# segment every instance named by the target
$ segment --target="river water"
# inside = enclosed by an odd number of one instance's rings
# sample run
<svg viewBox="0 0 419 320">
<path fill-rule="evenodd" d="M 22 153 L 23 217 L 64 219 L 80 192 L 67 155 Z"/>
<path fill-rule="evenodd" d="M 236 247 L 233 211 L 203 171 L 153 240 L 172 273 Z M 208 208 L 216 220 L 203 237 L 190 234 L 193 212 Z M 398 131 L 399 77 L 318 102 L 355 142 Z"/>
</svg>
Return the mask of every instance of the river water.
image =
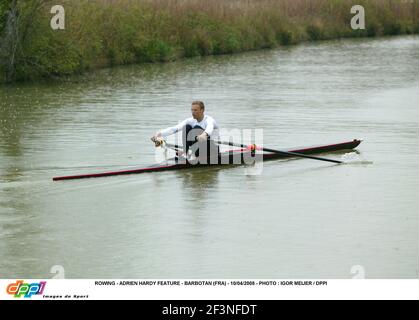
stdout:
<svg viewBox="0 0 419 320">
<path fill-rule="evenodd" d="M 57 269 L 67 278 L 353 278 L 419 278 L 419 36 L 385 38 L 326 41 L 241 54 L 190 59 L 172 63 L 135 65 L 97 71 L 65 82 L 0 86 L 0 278 L 51 278 Z M 349 160 L 349 164 L 338 165 L 307 159 L 282 160 L 266 162 L 260 175 L 249 175 L 246 167 L 212 168 L 61 182 L 53 182 L 51 177 L 139 167 L 155 163 L 156 151 L 148 138 L 157 130 L 171 125 L 189 116 L 190 102 L 196 99 L 204 100 L 208 113 L 215 117 L 221 127 L 231 129 L 263 129 L 264 146 L 282 148 L 334 143 L 360 138 L 365 139 L 355 154 L 326 154 L 328 158 Z"/>
</svg>

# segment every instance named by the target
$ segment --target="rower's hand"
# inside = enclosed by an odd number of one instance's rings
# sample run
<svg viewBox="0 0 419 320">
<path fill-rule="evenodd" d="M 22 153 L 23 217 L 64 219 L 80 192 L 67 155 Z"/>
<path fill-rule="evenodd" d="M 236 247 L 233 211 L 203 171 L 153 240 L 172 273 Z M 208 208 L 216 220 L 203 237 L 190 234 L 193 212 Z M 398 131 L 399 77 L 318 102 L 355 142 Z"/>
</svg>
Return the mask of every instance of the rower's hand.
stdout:
<svg viewBox="0 0 419 320">
<path fill-rule="evenodd" d="M 151 141 L 154 142 L 156 147 L 160 146 L 163 142 L 164 141 L 163 138 L 162 138 L 160 133 L 155 134 L 152 138 L 151 136 Z"/>
<path fill-rule="evenodd" d="M 159 140 L 157 139 L 161 137 L 161 136 L 160 132 L 157 132 L 152 138 L 151 136 L 151 141 L 155 142 L 157 140 Z"/>
<path fill-rule="evenodd" d="M 198 136 L 197 137 L 198 142 L 205 142 L 208 138 L 208 137 L 207 133 L 204 132 Z"/>
</svg>

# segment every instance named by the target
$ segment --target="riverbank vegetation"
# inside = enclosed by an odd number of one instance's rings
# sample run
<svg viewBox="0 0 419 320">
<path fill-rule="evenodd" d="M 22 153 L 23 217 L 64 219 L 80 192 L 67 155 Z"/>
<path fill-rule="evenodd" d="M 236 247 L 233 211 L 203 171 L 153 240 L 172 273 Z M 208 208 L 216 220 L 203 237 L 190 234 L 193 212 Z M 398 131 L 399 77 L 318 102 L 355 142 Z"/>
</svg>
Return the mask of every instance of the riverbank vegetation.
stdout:
<svg viewBox="0 0 419 320">
<path fill-rule="evenodd" d="M 165 62 L 187 57 L 232 53 L 299 43 L 303 41 L 332 39 L 348 37 L 373 37 L 377 36 L 419 33 L 419 0 L 413 0 L 197 0 L 61 0 L 60 4 L 65 8 L 65 30 L 52 30 L 50 26 L 52 15 L 50 11 L 55 2 L 48 0 L 1 0 L 0 9 L 0 82 L 8 82 L 70 75 L 93 69 L 116 65 L 147 62 Z M 364 6 L 366 26 L 365 30 L 353 30 L 350 23 L 353 16 L 349 10 L 356 4 Z"/>
</svg>

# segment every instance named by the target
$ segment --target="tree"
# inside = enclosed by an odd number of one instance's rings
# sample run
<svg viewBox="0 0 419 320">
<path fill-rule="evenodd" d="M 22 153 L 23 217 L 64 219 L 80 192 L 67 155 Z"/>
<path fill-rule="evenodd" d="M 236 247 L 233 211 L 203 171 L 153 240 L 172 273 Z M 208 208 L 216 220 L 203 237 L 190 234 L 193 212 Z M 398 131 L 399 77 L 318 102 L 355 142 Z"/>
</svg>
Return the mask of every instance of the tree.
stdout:
<svg viewBox="0 0 419 320">
<path fill-rule="evenodd" d="M 4 1 L 0 2 L 0 34 L 1 36 L 5 28 L 7 19 L 7 14 L 9 10 L 12 3 L 12 0 L 2 0 Z"/>
<path fill-rule="evenodd" d="M 16 64 L 20 62 L 25 62 L 25 58 L 22 49 L 24 43 L 27 39 L 27 37 L 34 23 L 34 17 L 37 13 L 48 0 L 2 0 L 0 7 L 0 74 L 4 73 L 4 80 L 7 82 L 13 81 L 15 77 Z"/>
<path fill-rule="evenodd" d="M 6 82 L 13 80 L 15 65 L 15 60 L 18 41 L 18 17 L 17 0 L 6 0 L 2 5 L 0 9 L 0 66 L 1 70 L 5 73 L 5 78 Z"/>
</svg>

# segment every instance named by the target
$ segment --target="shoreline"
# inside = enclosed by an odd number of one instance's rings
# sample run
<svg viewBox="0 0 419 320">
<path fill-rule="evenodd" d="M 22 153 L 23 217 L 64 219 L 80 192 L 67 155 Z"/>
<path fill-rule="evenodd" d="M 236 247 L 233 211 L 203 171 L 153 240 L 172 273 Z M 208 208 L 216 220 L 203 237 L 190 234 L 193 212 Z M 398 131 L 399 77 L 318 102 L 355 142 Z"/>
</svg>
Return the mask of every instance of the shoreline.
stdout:
<svg viewBox="0 0 419 320">
<path fill-rule="evenodd" d="M 106 4 L 101 0 L 73 2 L 64 0 L 66 28 L 62 30 L 52 30 L 50 26 L 51 15 L 47 9 L 51 1 L 47 1 L 36 10 L 28 6 L 19 7 L 22 22 L 31 21 L 27 33 L 20 34 L 15 40 L 4 36 L 5 27 L 1 27 L 3 44 L 0 48 L 0 84 L 44 80 L 55 80 L 115 66 L 149 63 L 161 63 L 181 60 L 186 58 L 234 54 L 319 41 L 361 38 L 377 38 L 386 36 L 419 34 L 419 3 L 381 3 L 375 0 L 360 0 L 355 2 L 365 6 L 365 29 L 353 30 L 350 26 L 352 1 L 336 0 L 315 0 L 308 6 L 302 1 L 283 0 L 279 3 L 273 0 L 265 0 L 255 3 L 239 0 L 231 4 L 216 0 L 209 4 L 201 0 L 184 0 L 181 4 L 173 0 L 151 2 L 147 0 L 136 2 L 129 0 L 114 0 Z"/>
</svg>

